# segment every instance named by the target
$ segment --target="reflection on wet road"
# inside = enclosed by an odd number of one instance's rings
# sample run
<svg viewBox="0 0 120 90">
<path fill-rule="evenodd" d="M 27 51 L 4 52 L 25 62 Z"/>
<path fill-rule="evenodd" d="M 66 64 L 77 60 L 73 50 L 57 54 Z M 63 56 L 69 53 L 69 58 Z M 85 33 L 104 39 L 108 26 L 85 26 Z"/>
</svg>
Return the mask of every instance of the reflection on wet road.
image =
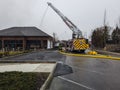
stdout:
<svg viewBox="0 0 120 90">
<path fill-rule="evenodd" d="M 39 51 L 37 52 L 36 52 L 20 56 L 13 57 L 4 59 L 1 58 L 1 60 L 34 60 L 51 61 L 55 61 L 62 62 L 72 67 L 73 71 L 73 73 L 60 76 L 55 76 L 52 82 L 49 90 L 120 90 L 120 61 L 115 60 L 101 59 L 89 58 L 81 57 L 67 56 L 63 55 L 56 51 Z"/>
<path fill-rule="evenodd" d="M 52 83 L 51 86 L 50 90 L 120 90 L 120 84 L 119 86 L 120 80 L 120 61 L 112 60 L 102 59 L 88 58 L 82 57 L 66 56 L 66 58 L 65 63 L 73 68 L 73 73 L 67 75 L 59 76 L 54 78 Z"/>
</svg>

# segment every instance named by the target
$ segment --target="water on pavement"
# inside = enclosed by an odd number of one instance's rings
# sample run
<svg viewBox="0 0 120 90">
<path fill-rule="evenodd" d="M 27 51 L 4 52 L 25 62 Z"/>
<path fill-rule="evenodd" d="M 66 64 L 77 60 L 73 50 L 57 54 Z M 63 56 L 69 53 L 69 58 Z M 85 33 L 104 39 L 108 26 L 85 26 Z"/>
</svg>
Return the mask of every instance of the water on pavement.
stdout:
<svg viewBox="0 0 120 90">
<path fill-rule="evenodd" d="M 120 61 L 115 60 L 101 59 L 91 58 L 81 57 L 67 56 L 63 55 L 56 51 L 41 51 L 39 52 L 33 53 L 17 57 L 8 58 L 3 60 L 36 60 L 51 61 L 55 61 L 62 62 L 67 65 L 68 65 L 73 68 L 73 73 L 67 74 L 60 76 L 54 77 L 50 87 L 49 90 L 120 90 Z"/>
</svg>

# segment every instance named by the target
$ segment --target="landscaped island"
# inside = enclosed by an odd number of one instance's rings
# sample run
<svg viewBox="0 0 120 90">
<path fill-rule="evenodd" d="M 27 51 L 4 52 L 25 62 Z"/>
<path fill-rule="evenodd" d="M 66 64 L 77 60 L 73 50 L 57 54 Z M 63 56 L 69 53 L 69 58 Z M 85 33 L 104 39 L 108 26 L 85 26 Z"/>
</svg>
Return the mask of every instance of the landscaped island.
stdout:
<svg viewBox="0 0 120 90">
<path fill-rule="evenodd" d="M 50 73 L 37 73 L 23 72 L 18 72 L 14 71 L 16 72 L 8 72 L 0 73 L 0 90 L 40 90 L 40 88 L 43 84 L 47 78 L 49 74 Z"/>
</svg>

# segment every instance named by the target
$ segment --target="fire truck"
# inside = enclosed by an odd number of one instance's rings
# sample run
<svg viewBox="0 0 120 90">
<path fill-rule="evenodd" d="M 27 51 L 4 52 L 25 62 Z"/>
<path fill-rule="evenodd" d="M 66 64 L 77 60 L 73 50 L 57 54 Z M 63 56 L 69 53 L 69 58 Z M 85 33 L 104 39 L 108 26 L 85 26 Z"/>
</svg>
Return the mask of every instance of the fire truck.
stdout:
<svg viewBox="0 0 120 90">
<path fill-rule="evenodd" d="M 69 19 L 65 16 L 64 16 L 62 12 L 60 12 L 57 8 L 52 5 L 52 3 L 48 2 L 47 1 L 48 6 L 50 6 L 60 17 L 63 21 L 69 28 L 71 31 L 72 29 L 73 34 L 72 32 L 72 39 L 68 40 L 68 42 L 66 46 L 66 50 L 68 51 L 72 51 L 73 52 L 74 51 L 85 52 L 85 50 L 89 48 L 88 39 L 84 38 L 80 29 Z"/>
</svg>

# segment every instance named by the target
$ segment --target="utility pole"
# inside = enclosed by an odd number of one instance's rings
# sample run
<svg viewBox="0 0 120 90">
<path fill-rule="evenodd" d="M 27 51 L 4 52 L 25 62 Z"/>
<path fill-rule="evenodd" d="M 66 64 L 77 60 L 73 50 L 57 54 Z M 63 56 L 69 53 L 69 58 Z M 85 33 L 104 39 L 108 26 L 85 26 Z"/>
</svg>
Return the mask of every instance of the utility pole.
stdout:
<svg viewBox="0 0 120 90">
<path fill-rule="evenodd" d="M 55 41 L 56 35 L 53 31 L 53 49 L 55 46 Z"/>
<path fill-rule="evenodd" d="M 120 28 L 120 17 L 119 15 L 118 27 Z"/>
<path fill-rule="evenodd" d="M 106 10 L 105 8 L 104 15 L 104 23 L 103 21 L 105 27 L 106 25 Z"/>
<path fill-rule="evenodd" d="M 104 27 L 104 31 L 106 31 L 107 30 L 105 30 L 107 25 L 106 24 L 106 10 L 105 8 L 104 15 L 104 23 L 103 21 L 104 26 L 102 27 Z M 103 46 L 107 45 L 106 44 L 106 36 L 105 32 L 104 32 L 104 35 L 103 38 L 104 36 L 103 40 L 104 38 L 103 42 Z"/>
</svg>

